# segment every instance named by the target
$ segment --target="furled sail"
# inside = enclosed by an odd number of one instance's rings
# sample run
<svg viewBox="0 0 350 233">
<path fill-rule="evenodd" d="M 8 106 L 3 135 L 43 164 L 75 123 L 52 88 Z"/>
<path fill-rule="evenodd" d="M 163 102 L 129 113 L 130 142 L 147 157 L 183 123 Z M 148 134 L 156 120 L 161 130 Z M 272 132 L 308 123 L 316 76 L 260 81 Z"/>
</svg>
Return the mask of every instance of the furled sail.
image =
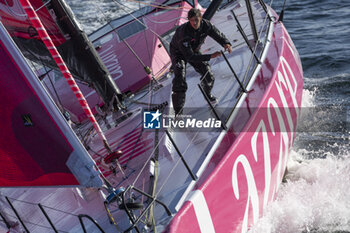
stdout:
<svg viewBox="0 0 350 233">
<path fill-rule="evenodd" d="M 45 27 L 49 32 L 50 37 L 58 48 L 62 57 L 73 75 L 93 87 L 102 98 L 105 104 L 114 104 L 114 107 L 120 107 L 119 101 L 122 95 L 103 63 L 101 61 L 95 49 L 84 32 L 79 27 L 69 7 L 62 0 L 53 0 L 45 2 L 40 0 L 30 0 L 31 3 L 36 10 L 39 17 Z M 53 68 L 57 67 L 45 46 L 40 39 L 35 29 L 26 17 L 22 8 L 17 1 L 0 1 L 0 14 L 1 20 L 25 56 L 31 60 L 41 63 Z M 113 99 L 117 101 L 112 103 Z"/>
<path fill-rule="evenodd" d="M 46 92 L 39 80 L 29 66 L 2 24 L 0 23 L 0 126 L 1 130 L 0 139 L 0 186 L 47 186 L 74 185 L 93 186 L 97 187 L 103 184 L 93 161 Z"/>
</svg>

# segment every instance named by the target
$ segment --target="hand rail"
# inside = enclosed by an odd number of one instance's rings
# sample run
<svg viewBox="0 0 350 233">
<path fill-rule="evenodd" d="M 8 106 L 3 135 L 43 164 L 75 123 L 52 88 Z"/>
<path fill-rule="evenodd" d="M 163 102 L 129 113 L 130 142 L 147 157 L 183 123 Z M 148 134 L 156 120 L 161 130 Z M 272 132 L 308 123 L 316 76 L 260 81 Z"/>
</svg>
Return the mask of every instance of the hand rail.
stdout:
<svg viewBox="0 0 350 233">
<path fill-rule="evenodd" d="M 248 38 L 243 29 L 238 19 L 233 10 L 231 10 L 231 12 L 235 19 L 237 24 L 237 28 L 241 34 L 246 43 L 248 47 L 251 51 L 255 58 L 259 65 L 260 63 L 261 65 L 261 61 L 260 60 L 255 53 L 250 43 L 249 42 Z"/>
<path fill-rule="evenodd" d="M 266 5 L 264 1 L 262 0 L 258 0 L 260 4 L 264 10 L 267 15 L 269 19 L 269 21 L 272 21 L 271 17 L 268 13 L 268 10 Z"/>
<path fill-rule="evenodd" d="M 179 155 L 182 161 L 189 173 L 192 179 L 196 181 L 198 178 L 194 175 L 192 171 L 189 167 L 187 163 L 182 154 L 178 148 L 175 142 L 168 131 L 169 130 L 165 130 L 166 133 L 168 137 L 173 145 L 175 149 Z"/>
<path fill-rule="evenodd" d="M 3 216 L 1 212 L 0 211 L 0 216 L 3 220 L 7 228 L 10 229 L 11 227 L 10 223 L 9 223 L 5 217 Z"/>
<path fill-rule="evenodd" d="M 11 202 L 7 196 L 5 196 L 5 198 L 9 204 L 11 208 L 14 212 L 16 216 L 22 225 L 24 229 L 27 233 L 31 233 L 30 232 L 19 215 L 17 211 L 14 207 Z"/>
<path fill-rule="evenodd" d="M 243 92 L 247 93 L 247 91 L 245 87 L 244 87 L 242 83 L 239 79 L 237 75 L 231 65 L 223 51 L 221 51 L 222 55 L 223 56 L 231 71 L 233 73 L 236 80 L 239 84 Z"/>
<path fill-rule="evenodd" d="M 198 84 L 198 86 L 202 94 L 210 107 L 216 118 L 218 120 L 221 122 L 221 125 L 224 130 L 227 130 L 227 127 L 220 118 L 217 112 L 212 104 L 209 99 L 207 95 L 203 89 L 204 88 L 200 85 L 202 84 Z"/>
<path fill-rule="evenodd" d="M 38 205 L 44 215 L 48 221 L 52 228 L 56 233 L 58 233 L 58 232 L 54 225 L 49 217 L 41 204 L 39 203 Z"/>
<path fill-rule="evenodd" d="M 97 222 L 97 221 L 92 218 L 91 216 L 85 214 L 82 214 L 78 215 L 79 220 L 84 232 L 85 233 L 87 233 L 85 226 L 82 219 L 85 218 L 89 219 L 92 223 L 93 222 L 102 233 L 106 233 L 105 232 Z"/>
<path fill-rule="evenodd" d="M 250 0 L 245 0 L 246 4 L 246 6 L 248 14 L 251 27 L 254 38 L 255 43 L 257 43 L 259 39 L 258 36 L 256 27 L 251 5 Z"/>
</svg>

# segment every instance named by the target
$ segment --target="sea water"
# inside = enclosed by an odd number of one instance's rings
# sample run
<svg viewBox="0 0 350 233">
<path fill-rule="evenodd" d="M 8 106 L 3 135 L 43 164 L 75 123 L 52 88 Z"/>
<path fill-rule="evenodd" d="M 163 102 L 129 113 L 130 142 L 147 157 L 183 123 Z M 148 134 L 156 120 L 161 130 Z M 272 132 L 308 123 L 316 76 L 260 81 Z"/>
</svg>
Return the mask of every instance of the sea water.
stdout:
<svg viewBox="0 0 350 233">
<path fill-rule="evenodd" d="M 318 114 L 311 116 L 305 113 L 300 120 L 302 125 L 310 125 L 310 129 L 303 128 L 298 130 L 288 165 L 287 183 L 282 184 L 274 201 L 267 208 L 264 215 L 250 231 L 250 233 L 296 233 L 301 232 L 326 233 L 341 233 L 350 232 L 350 122 L 350 6 L 350 1 L 330 0 L 306 0 L 286 1 L 284 23 L 298 50 L 301 58 L 304 72 L 304 84 L 302 109 L 307 111 L 322 106 L 322 110 L 317 110 Z M 275 1 L 273 7 L 278 13 L 282 9 L 283 1 Z M 332 126 L 325 129 L 324 125 Z"/>
<path fill-rule="evenodd" d="M 304 72 L 303 111 L 288 165 L 287 182 L 281 185 L 275 200 L 269 204 L 263 215 L 249 233 L 304 233 L 308 232 L 319 233 L 341 233 L 350 232 L 350 129 L 349 125 L 350 115 L 350 0 L 286 0 L 284 23 L 298 50 L 301 58 Z M 151 1 L 132 2 L 125 0 L 87 0 L 81 1 L 67 0 L 84 30 L 89 34 L 112 19 L 143 6 Z M 268 5 L 272 4 L 273 9 L 278 13 L 282 10 L 284 0 L 265 1 Z M 209 0 L 203 0 L 199 2 L 204 6 L 209 5 Z"/>
</svg>

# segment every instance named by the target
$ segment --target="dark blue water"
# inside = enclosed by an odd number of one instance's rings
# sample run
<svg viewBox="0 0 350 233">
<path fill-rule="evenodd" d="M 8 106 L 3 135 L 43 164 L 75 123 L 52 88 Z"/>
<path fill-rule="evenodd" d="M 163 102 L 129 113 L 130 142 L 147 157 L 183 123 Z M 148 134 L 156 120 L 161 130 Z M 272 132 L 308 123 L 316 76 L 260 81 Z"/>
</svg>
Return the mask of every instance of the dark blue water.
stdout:
<svg viewBox="0 0 350 233">
<path fill-rule="evenodd" d="M 301 119 L 302 128 L 296 135 L 296 139 L 290 155 L 288 181 L 280 187 L 276 200 L 270 204 L 262 217 L 251 231 L 257 233 L 292 233 L 311 232 L 315 233 L 338 232 L 350 232 L 350 138 L 349 134 L 350 106 L 350 0 L 287 0 L 285 11 L 284 23 L 298 50 L 301 58 L 304 71 L 304 84 L 303 103 L 304 109 L 315 109 L 322 105 L 322 111 L 316 111 L 316 114 L 310 114 L 306 110 Z M 85 30 L 89 33 L 113 18 L 126 13 L 120 9 L 121 5 L 116 1 L 104 0 L 100 1 L 94 0 L 75 1 L 69 0 L 68 3 L 72 8 Z M 272 6 L 278 14 L 282 10 L 283 0 L 273 1 Z M 123 0 L 120 2 L 131 8 L 136 9 L 140 5 Z M 199 2 L 204 6 L 208 5 L 209 0 L 203 0 Z M 305 130 L 305 125 L 309 126 L 309 130 Z M 270 6 L 270 0 L 265 2 Z"/>
<path fill-rule="evenodd" d="M 285 10 L 284 23 L 298 50 L 301 58 L 304 72 L 304 86 L 303 105 L 307 108 L 316 108 L 320 106 L 326 106 L 324 111 L 312 116 L 304 114 L 301 119 L 302 123 L 308 123 L 317 129 L 310 132 L 301 131 L 297 133 L 288 167 L 289 171 L 287 183 L 282 185 L 274 202 L 270 204 L 264 215 L 250 232 L 258 233 L 263 232 L 286 233 L 309 232 L 317 233 L 336 232 L 350 232 L 350 138 L 349 134 L 350 104 L 350 1 L 330 0 L 287 0 Z M 274 1 L 273 8 L 278 12 L 282 10 L 283 1 Z M 332 129 L 325 132 L 318 131 L 317 127 L 325 124 L 331 125 Z"/>
<path fill-rule="evenodd" d="M 349 80 L 350 68 L 350 1 L 341 1 L 337 0 L 333 1 L 316 1 L 309 0 L 305 1 L 287 1 L 285 19 L 285 24 L 300 54 L 304 70 L 305 80 L 305 89 L 311 90 L 318 87 L 318 96 L 316 99 L 316 104 L 349 104 L 350 84 Z M 280 9 L 283 1 L 279 1 L 274 4 L 275 9 Z"/>
</svg>

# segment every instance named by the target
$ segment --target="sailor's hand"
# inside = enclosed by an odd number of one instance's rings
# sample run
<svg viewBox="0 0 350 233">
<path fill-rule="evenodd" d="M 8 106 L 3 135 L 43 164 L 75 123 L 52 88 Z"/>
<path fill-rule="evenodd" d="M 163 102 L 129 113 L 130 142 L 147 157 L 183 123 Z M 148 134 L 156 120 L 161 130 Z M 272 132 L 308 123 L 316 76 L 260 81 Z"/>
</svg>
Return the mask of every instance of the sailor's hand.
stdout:
<svg viewBox="0 0 350 233">
<path fill-rule="evenodd" d="M 213 52 L 215 53 L 211 54 L 211 58 L 215 58 L 221 56 L 222 55 L 221 52 L 217 51 L 218 52 Z"/>
<path fill-rule="evenodd" d="M 225 51 L 229 51 L 227 52 L 232 53 L 232 48 L 231 44 L 226 44 L 224 45 Z"/>
</svg>

